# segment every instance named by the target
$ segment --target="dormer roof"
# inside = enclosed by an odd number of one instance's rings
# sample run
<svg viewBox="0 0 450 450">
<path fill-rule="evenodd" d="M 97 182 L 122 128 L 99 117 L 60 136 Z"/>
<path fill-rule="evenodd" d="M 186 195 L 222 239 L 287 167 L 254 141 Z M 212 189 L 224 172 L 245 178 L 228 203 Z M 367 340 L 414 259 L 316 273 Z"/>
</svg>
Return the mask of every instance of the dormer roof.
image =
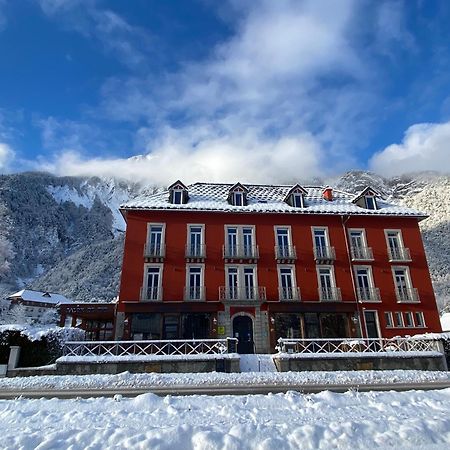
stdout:
<svg viewBox="0 0 450 450">
<path fill-rule="evenodd" d="M 187 191 L 189 189 L 179 180 L 178 180 L 171 185 L 168 188 L 169 191 L 172 190 L 176 189 L 185 190 Z"/>
<path fill-rule="evenodd" d="M 289 197 L 289 196 L 293 194 L 294 193 L 300 193 L 304 195 L 307 195 L 308 193 L 305 188 L 298 184 L 295 184 L 287 193 L 285 199 L 286 202 Z"/>
<path fill-rule="evenodd" d="M 380 196 L 379 192 L 369 186 L 367 186 L 359 193 L 352 199 L 352 203 L 356 203 L 363 197 L 367 196 L 380 197 Z"/>
<path fill-rule="evenodd" d="M 230 193 L 234 192 L 239 191 L 246 193 L 250 192 L 249 191 L 247 187 L 243 185 L 239 182 L 235 184 L 229 189 Z"/>
</svg>

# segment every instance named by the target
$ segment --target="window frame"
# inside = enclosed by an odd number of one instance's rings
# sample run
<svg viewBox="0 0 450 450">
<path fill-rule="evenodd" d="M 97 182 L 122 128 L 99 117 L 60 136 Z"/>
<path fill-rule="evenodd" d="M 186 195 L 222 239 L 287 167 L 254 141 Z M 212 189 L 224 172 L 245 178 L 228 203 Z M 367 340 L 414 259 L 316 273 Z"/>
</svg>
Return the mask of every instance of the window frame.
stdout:
<svg viewBox="0 0 450 450">
<path fill-rule="evenodd" d="M 200 301 L 205 300 L 206 296 L 205 289 L 205 263 L 187 263 L 185 270 L 186 274 L 185 275 L 185 288 L 187 289 L 192 287 L 190 284 L 190 268 L 200 268 L 200 285 L 201 291 L 199 299 L 190 299 L 186 294 L 184 300 L 190 301 Z"/>
<path fill-rule="evenodd" d="M 415 327 L 420 328 L 426 328 L 425 318 L 424 315 L 423 311 L 415 311 L 413 315 L 414 319 L 414 323 Z M 421 324 L 418 323 L 416 319 L 417 317 L 418 315 L 420 318 Z"/>
<path fill-rule="evenodd" d="M 404 313 L 403 311 L 404 319 L 404 324 L 405 328 L 414 328 L 414 320 L 413 313 L 410 311 L 405 311 Z M 408 320 L 410 323 L 411 324 L 408 324 Z M 409 317 L 409 320 L 408 319 Z"/>
<path fill-rule="evenodd" d="M 388 311 L 385 311 L 384 313 L 384 317 L 386 325 L 386 328 L 395 328 L 394 325 L 393 317 L 392 312 Z"/>
<path fill-rule="evenodd" d="M 281 301 L 281 297 L 280 293 L 282 288 L 282 283 L 281 270 L 284 269 L 290 269 L 291 271 L 292 287 L 293 297 L 295 297 L 291 300 L 297 300 L 298 295 L 297 294 L 298 283 L 297 282 L 296 268 L 295 264 L 277 264 L 277 269 L 278 283 L 279 297 Z M 282 300 L 286 300 L 288 299 L 284 299 Z"/>
<path fill-rule="evenodd" d="M 145 290 L 144 292 L 147 293 L 149 288 L 148 281 L 148 269 L 151 268 L 158 268 L 159 270 L 158 285 L 157 287 L 158 291 L 157 299 L 144 299 L 144 301 L 162 301 L 163 299 L 162 293 L 163 279 L 164 264 L 162 263 L 144 263 L 144 281 L 143 285 Z"/>
<path fill-rule="evenodd" d="M 404 328 L 404 320 L 403 315 L 401 311 L 395 311 L 394 314 L 394 319 L 395 317 L 394 323 L 394 327 L 397 328 Z M 396 319 L 400 318 L 400 321 Z"/>
</svg>

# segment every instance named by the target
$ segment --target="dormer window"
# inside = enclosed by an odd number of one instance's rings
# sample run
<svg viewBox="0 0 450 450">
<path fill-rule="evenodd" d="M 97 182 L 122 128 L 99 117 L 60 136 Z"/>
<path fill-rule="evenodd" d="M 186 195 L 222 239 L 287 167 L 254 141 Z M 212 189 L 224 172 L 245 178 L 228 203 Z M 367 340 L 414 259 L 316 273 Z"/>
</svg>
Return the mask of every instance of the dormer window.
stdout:
<svg viewBox="0 0 450 450">
<path fill-rule="evenodd" d="M 179 180 L 173 184 L 169 187 L 169 202 L 173 204 L 179 205 L 187 203 L 188 199 L 188 192 L 187 187 Z"/>
<path fill-rule="evenodd" d="M 305 206 L 305 202 L 304 200 L 307 193 L 307 192 L 304 188 L 297 184 L 291 188 L 287 194 L 285 198 L 285 202 L 289 204 L 291 206 L 297 208 L 304 208 Z"/>
<path fill-rule="evenodd" d="M 236 206 L 243 206 L 247 205 L 247 199 L 248 189 L 244 186 L 239 183 L 238 183 L 231 187 L 231 188 L 229 192 L 228 199 L 228 201 L 231 205 Z"/>
<path fill-rule="evenodd" d="M 351 201 L 360 207 L 370 210 L 378 210 L 377 197 L 379 197 L 378 192 L 373 189 L 369 187 L 367 187 L 362 191 Z"/>
</svg>

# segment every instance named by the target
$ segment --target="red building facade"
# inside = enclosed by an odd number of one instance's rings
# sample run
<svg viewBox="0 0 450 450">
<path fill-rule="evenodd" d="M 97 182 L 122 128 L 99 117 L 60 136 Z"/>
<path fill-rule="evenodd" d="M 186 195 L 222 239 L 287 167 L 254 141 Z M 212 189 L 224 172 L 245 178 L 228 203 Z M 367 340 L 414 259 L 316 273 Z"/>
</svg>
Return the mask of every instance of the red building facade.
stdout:
<svg viewBox="0 0 450 450">
<path fill-rule="evenodd" d="M 272 352 L 279 337 L 329 338 L 340 337 L 386 337 L 440 331 L 439 317 L 418 223 L 426 217 L 419 212 L 386 203 L 369 187 L 357 196 L 327 188 L 290 186 L 240 185 L 196 183 L 187 187 L 177 181 L 165 192 L 137 199 L 123 206 L 122 211 L 127 222 L 123 267 L 116 324 L 116 339 L 157 339 L 238 337 L 240 352 Z"/>
</svg>

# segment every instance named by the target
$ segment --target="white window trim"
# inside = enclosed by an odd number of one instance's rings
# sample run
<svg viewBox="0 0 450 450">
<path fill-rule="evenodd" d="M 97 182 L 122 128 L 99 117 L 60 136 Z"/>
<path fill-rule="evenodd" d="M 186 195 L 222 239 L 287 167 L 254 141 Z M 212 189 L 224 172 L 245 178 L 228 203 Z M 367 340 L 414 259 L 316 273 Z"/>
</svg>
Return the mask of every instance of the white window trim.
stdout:
<svg viewBox="0 0 450 450">
<path fill-rule="evenodd" d="M 384 316 L 386 323 L 386 328 L 392 329 L 390 328 L 395 328 L 394 323 L 392 312 L 388 311 L 386 311 L 384 312 L 385 316 Z M 390 325 L 386 319 L 386 316 L 387 316 L 389 317 Z"/>
<path fill-rule="evenodd" d="M 253 245 L 256 249 L 256 226 L 254 225 L 243 225 L 239 224 L 237 225 L 229 224 L 225 224 L 224 227 L 225 245 L 227 248 L 228 244 L 228 228 L 236 228 L 237 230 L 237 245 L 238 247 L 243 245 L 243 229 L 246 228 L 251 228 L 252 230 Z"/>
<path fill-rule="evenodd" d="M 281 269 L 291 269 L 293 283 L 292 284 L 293 289 L 295 289 L 298 287 L 297 283 L 296 268 L 294 264 L 279 264 L 278 266 L 277 264 L 278 282 L 278 287 L 281 288 Z"/>
<path fill-rule="evenodd" d="M 404 314 L 400 311 L 395 311 L 394 314 L 395 321 L 394 323 L 394 327 L 397 328 L 405 328 L 404 320 L 403 315 Z M 396 323 L 397 318 L 397 314 L 399 314 L 401 319 L 401 322 L 398 326 Z"/>
<path fill-rule="evenodd" d="M 374 289 L 375 289 L 375 285 L 373 275 L 372 266 L 368 265 L 354 265 L 353 267 L 356 285 L 357 289 L 359 287 L 357 283 L 357 271 L 360 269 L 366 269 L 367 271 L 368 278 L 369 282 L 369 288 Z"/>
<path fill-rule="evenodd" d="M 313 245 L 314 248 L 315 246 L 315 236 L 314 231 L 317 230 L 325 230 L 325 236 L 326 246 L 329 247 L 331 246 L 330 241 L 329 235 L 329 231 L 328 226 L 311 226 L 311 230 Z"/>
<path fill-rule="evenodd" d="M 387 249 L 389 249 L 389 242 L 388 233 L 395 233 L 397 234 L 400 246 L 400 247 L 405 248 L 403 240 L 402 231 L 401 229 L 384 229 L 385 238 L 386 242 Z"/>
<path fill-rule="evenodd" d="M 228 274 L 228 268 L 237 268 L 238 270 L 237 274 L 238 278 L 238 289 L 243 288 L 245 285 L 244 272 L 244 268 L 252 268 L 254 272 L 255 288 L 256 290 L 259 286 L 258 279 L 258 268 L 256 264 L 225 264 L 225 286 L 228 290 L 230 287 L 228 283 L 229 279 Z"/>
<path fill-rule="evenodd" d="M 364 323 L 364 325 L 366 336 L 368 336 L 367 323 L 366 316 L 364 315 L 368 312 L 370 312 L 374 313 L 375 317 L 375 319 L 378 335 L 379 338 L 382 337 L 381 329 L 380 324 L 378 312 L 377 310 L 369 309 L 363 309 Z"/>
<path fill-rule="evenodd" d="M 200 276 L 200 286 L 201 286 L 203 290 L 202 291 L 201 299 L 194 301 L 198 301 L 205 300 L 205 264 L 203 263 L 187 263 L 186 266 L 185 287 L 190 289 L 190 268 L 199 268 L 201 269 Z M 186 297 L 185 300 L 187 300 Z"/>
<path fill-rule="evenodd" d="M 413 313 L 410 311 L 405 311 L 404 313 L 403 311 L 404 319 L 404 327 L 407 328 L 414 328 L 415 326 Z M 408 315 L 408 314 L 410 315 L 411 323 L 411 325 L 407 325 L 407 321 L 406 318 Z"/>
<path fill-rule="evenodd" d="M 348 231 L 348 237 L 350 245 L 351 245 L 352 240 L 351 239 L 351 233 L 354 232 L 360 232 L 361 234 L 362 242 L 364 247 L 368 247 L 368 244 L 366 236 L 366 232 L 365 228 L 350 228 L 346 231 Z"/>
<path fill-rule="evenodd" d="M 365 209 L 376 210 L 378 210 L 377 197 L 374 195 L 364 195 Z M 369 208 L 368 207 L 367 202 L 367 198 L 371 198 L 373 199 L 374 207 L 373 209 Z"/>
<path fill-rule="evenodd" d="M 413 289 L 412 280 L 411 281 L 410 271 L 408 266 L 400 266 L 396 265 L 391 267 L 392 277 L 394 285 L 395 290 L 397 290 L 397 285 L 395 279 L 395 271 L 398 270 L 404 270 L 405 272 L 405 278 L 408 290 L 409 289 Z"/>
<path fill-rule="evenodd" d="M 172 192 L 172 204 L 184 204 L 183 198 L 185 190 L 181 188 L 175 188 L 171 190 Z M 176 192 L 180 192 L 181 194 L 181 203 L 176 203 L 175 200 L 175 194 Z"/>
<path fill-rule="evenodd" d="M 304 193 L 303 193 L 299 190 L 298 190 L 291 193 L 292 199 L 292 206 L 298 208 L 304 208 Z M 299 196 L 300 198 L 300 206 L 296 206 L 295 203 L 295 196 Z"/>
<path fill-rule="evenodd" d="M 157 226 L 161 226 L 162 228 L 161 244 L 164 245 L 165 245 L 165 239 L 166 227 L 166 223 L 162 223 L 150 222 L 152 223 L 147 223 L 147 244 L 150 244 L 150 242 L 151 228 Z"/>
<path fill-rule="evenodd" d="M 416 311 L 413 313 L 413 317 L 414 327 L 419 328 L 426 328 L 426 324 L 424 315 L 423 311 Z M 416 314 L 420 314 L 422 322 L 422 325 L 417 324 L 416 319 Z"/>
<path fill-rule="evenodd" d="M 187 226 L 187 237 L 186 242 L 187 240 L 187 245 L 191 245 L 190 238 L 191 236 L 190 231 L 191 227 L 197 227 L 201 228 L 201 245 L 205 245 L 205 224 L 192 223 L 188 223 Z"/>
<path fill-rule="evenodd" d="M 321 284 L 320 283 L 320 270 L 323 269 L 330 269 L 331 282 L 331 286 L 332 288 L 336 288 L 337 287 L 336 282 L 334 267 L 333 265 L 316 265 L 317 280 L 318 284 L 318 288 L 322 288 Z"/>
<path fill-rule="evenodd" d="M 162 301 L 163 272 L 164 268 L 164 264 L 162 263 L 145 263 L 144 266 L 144 281 L 143 285 L 146 293 L 148 290 L 148 279 L 147 272 L 148 268 L 159 268 L 159 272 L 158 289 L 158 298 L 152 301 Z"/>
<path fill-rule="evenodd" d="M 292 233 L 292 229 L 291 225 L 275 225 L 274 228 L 274 236 L 275 246 L 278 246 L 278 237 L 277 230 L 280 229 L 287 229 L 288 231 L 287 235 L 288 237 L 288 246 L 293 247 Z"/>
</svg>

